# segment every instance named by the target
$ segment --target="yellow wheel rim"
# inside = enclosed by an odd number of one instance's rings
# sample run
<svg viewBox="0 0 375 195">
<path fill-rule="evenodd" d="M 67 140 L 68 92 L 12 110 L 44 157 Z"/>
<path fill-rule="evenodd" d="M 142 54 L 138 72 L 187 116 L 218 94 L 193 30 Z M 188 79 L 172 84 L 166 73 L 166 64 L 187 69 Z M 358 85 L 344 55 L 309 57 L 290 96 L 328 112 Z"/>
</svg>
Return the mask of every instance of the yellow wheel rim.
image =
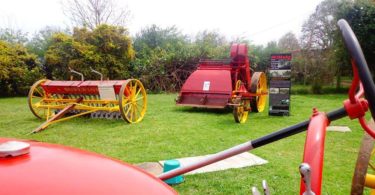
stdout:
<svg viewBox="0 0 375 195">
<path fill-rule="evenodd" d="M 233 115 L 236 122 L 239 123 L 245 123 L 248 117 L 248 110 L 250 109 L 247 109 L 250 103 L 249 100 L 237 99 L 235 103 L 237 103 L 236 102 L 240 104 L 239 106 L 235 106 L 233 111 Z M 235 91 L 239 91 L 240 88 L 242 84 L 241 80 L 239 80 L 236 82 Z"/>
<path fill-rule="evenodd" d="M 239 80 L 236 82 L 235 91 L 238 91 L 240 89 L 242 82 L 243 81 Z"/>
<path fill-rule="evenodd" d="M 267 82 L 266 77 L 264 73 L 262 73 L 259 80 L 258 85 L 256 92 L 258 94 L 263 93 L 267 93 Z M 259 113 L 260 112 L 264 111 L 266 104 L 267 95 L 261 95 L 256 98 L 256 102 Z"/>
<path fill-rule="evenodd" d="M 245 105 L 249 103 L 245 103 L 249 101 L 245 100 L 242 100 L 240 106 L 235 106 L 233 113 L 234 114 L 234 118 L 237 123 L 245 123 L 248 117 L 248 112 L 249 111 L 245 110 Z"/>
<path fill-rule="evenodd" d="M 251 82 L 251 87 L 250 92 L 252 93 L 256 93 L 257 95 L 251 101 L 251 108 L 253 112 L 263 112 L 266 106 L 267 94 L 267 80 L 265 74 L 262 72 L 256 72 L 252 75 Z"/>
<path fill-rule="evenodd" d="M 28 95 L 28 104 L 31 111 L 37 118 L 44 119 L 48 119 L 49 116 L 53 115 L 53 111 L 49 109 L 41 108 L 40 107 L 40 106 L 45 104 L 45 102 L 43 101 L 47 96 L 47 95 L 41 86 L 41 85 L 47 81 L 49 81 L 47 79 L 43 79 L 34 83 L 30 89 Z"/>
<path fill-rule="evenodd" d="M 135 79 L 128 79 L 122 86 L 120 90 L 119 103 L 120 108 L 120 112 L 124 120 L 125 120 L 130 123 L 136 123 L 140 122 L 143 118 L 146 112 L 147 106 L 147 97 L 146 92 L 143 85 L 139 80 Z"/>
</svg>

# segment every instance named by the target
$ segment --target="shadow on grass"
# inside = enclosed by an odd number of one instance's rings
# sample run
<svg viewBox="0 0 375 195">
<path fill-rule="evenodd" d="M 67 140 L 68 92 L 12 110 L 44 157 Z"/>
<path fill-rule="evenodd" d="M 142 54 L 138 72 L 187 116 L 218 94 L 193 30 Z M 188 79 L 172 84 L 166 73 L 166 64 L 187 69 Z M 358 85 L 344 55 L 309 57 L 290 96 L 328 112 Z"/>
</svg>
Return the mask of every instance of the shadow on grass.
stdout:
<svg viewBox="0 0 375 195">
<path fill-rule="evenodd" d="M 232 113 L 233 111 L 233 109 L 228 107 L 223 109 L 213 108 L 207 108 L 189 107 L 177 107 L 172 110 L 176 112 L 193 113 L 200 113 L 217 114 L 225 114 Z"/>
</svg>

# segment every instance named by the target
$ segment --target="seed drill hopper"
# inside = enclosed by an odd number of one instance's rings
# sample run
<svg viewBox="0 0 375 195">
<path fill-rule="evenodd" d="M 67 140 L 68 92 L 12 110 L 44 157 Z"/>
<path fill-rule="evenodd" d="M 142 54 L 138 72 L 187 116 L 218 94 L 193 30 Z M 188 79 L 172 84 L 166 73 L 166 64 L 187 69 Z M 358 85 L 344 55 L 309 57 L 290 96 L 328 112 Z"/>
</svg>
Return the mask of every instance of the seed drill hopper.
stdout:
<svg viewBox="0 0 375 195">
<path fill-rule="evenodd" d="M 38 118 L 47 120 L 31 133 L 35 133 L 45 129 L 52 124 L 61 121 L 84 115 L 88 115 L 93 118 L 100 118 L 117 119 L 122 118 L 129 123 L 136 123 L 141 121 L 145 114 L 147 106 L 147 101 L 146 92 L 141 82 L 137 79 L 117 80 L 103 80 L 103 76 L 99 72 L 92 70 L 93 72 L 101 75 L 101 80 L 85 80 L 82 74 L 73 70 L 69 70 L 73 73 L 79 74 L 82 80 L 76 81 L 54 81 L 43 79 L 34 83 L 29 92 L 28 97 L 29 110 Z M 66 118 L 62 116 L 67 115 Z"/>
<path fill-rule="evenodd" d="M 230 59 L 218 60 L 202 60 L 200 61 L 197 69 L 191 74 L 182 87 L 181 91 L 176 100 L 176 105 L 181 106 L 201 107 L 210 108 L 224 108 L 228 106 L 234 106 L 233 114 L 236 122 L 243 123 L 246 121 L 249 111 L 257 112 L 261 112 L 265 109 L 267 92 L 267 82 L 265 74 L 262 72 L 251 72 L 250 67 L 250 62 L 248 56 L 248 47 L 244 44 L 232 44 L 230 52 Z"/>
</svg>

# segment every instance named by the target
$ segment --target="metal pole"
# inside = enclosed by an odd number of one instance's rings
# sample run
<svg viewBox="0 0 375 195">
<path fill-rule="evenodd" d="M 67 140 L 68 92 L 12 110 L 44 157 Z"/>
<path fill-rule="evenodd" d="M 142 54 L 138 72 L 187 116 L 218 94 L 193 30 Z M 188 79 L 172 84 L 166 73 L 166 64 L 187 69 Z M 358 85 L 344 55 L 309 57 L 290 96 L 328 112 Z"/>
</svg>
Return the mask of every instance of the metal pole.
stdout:
<svg viewBox="0 0 375 195">
<path fill-rule="evenodd" d="M 93 72 L 100 75 L 100 80 L 103 81 L 103 74 L 98 71 L 94 70 L 91 66 L 90 68 L 91 72 Z"/>
<path fill-rule="evenodd" d="M 159 175 L 158 176 L 159 179 L 164 180 L 192 171 L 205 166 L 236 155 L 273 142 L 290 136 L 301 132 L 305 131 L 308 126 L 310 120 L 307 120 L 292 126 L 285 128 L 262 137 L 251 141 L 251 140 L 246 142 L 223 151 L 219 152 L 208 157 L 200 161 L 191 164 L 184 167 L 181 167 Z M 347 116 L 345 108 L 341 108 L 328 113 L 327 112 L 327 117 L 329 121 L 333 121 Z"/>
</svg>

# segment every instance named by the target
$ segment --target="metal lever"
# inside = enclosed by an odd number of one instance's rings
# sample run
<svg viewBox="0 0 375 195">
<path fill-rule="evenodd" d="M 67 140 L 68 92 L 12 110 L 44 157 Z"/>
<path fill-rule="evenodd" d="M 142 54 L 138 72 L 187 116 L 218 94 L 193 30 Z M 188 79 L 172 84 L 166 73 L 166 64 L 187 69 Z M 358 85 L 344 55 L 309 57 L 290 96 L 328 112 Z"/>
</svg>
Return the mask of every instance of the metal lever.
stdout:
<svg viewBox="0 0 375 195">
<path fill-rule="evenodd" d="M 263 194 L 266 195 L 270 195 L 270 193 L 266 180 L 263 180 L 262 182 Z M 256 187 L 252 187 L 251 190 L 253 195 L 259 195 L 261 194 Z"/>
<path fill-rule="evenodd" d="M 310 165 L 306 163 L 302 163 L 299 167 L 299 169 L 303 182 L 305 186 L 305 193 L 304 191 L 303 195 L 315 195 L 311 188 L 311 170 Z"/>
<path fill-rule="evenodd" d="M 263 179 L 262 184 L 264 195 L 270 195 L 270 191 L 267 184 L 266 180 L 264 180 Z"/>
<path fill-rule="evenodd" d="M 81 81 L 84 81 L 84 75 L 81 73 L 74 70 L 69 67 L 68 67 L 70 71 L 71 72 L 77 74 L 81 76 Z"/>
<path fill-rule="evenodd" d="M 100 75 L 100 80 L 103 81 L 103 74 L 98 71 L 94 70 L 91 66 L 90 68 L 91 72 L 93 72 Z"/>
</svg>

